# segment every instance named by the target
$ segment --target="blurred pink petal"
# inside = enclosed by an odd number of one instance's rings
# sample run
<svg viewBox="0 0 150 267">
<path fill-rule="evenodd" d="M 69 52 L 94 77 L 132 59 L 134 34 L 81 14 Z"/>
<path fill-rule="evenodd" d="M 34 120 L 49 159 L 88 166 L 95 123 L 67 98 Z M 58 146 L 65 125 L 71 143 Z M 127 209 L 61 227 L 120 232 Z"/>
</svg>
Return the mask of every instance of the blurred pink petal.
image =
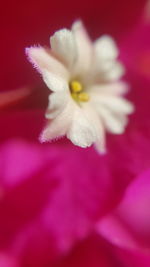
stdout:
<svg viewBox="0 0 150 267">
<path fill-rule="evenodd" d="M 68 145 L 64 142 L 47 146 L 14 140 L 4 143 L 0 148 L 1 153 L 0 168 L 1 193 L 0 204 L 0 211 L 1 215 L 0 226 L 0 249 L 9 247 L 15 255 L 21 255 L 27 259 L 32 258 L 33 262 L 37 262 L 44 259 L 45 261 L 53 259 L 57 253 L 66 251 L 72 247 L 78 240 L 83 240 L 92 229 L 95 222 L 115 205 L 117 198 L 117 193 L 114 187 L 113 177 L 109 176 L 107 164 L 102 156 L 101 160 L 93 148 L 85 150 Z M 53 251 L 51 256 L 47 251 Z"/>
<path fill-rule="evenodd" d="M 97 224 L 96 228 L 98 232 L 113 244 L 118 246 L 119 247 L 126 247 L 129 249 L 133 249 L 138 248 L 138 245 L 134 237 L 127 227 L 126 226 L 120 219 L 118 215 L 113 214 L 105 217 Z"/>
<path fill-rule="evenodd" d="M 150 253 L 150 193 L 150 170 L 146 170 L 129 185 L 121 202 L 117 208 L 112 212 L 112 214 L 107 216 L 99 223 L 98 228 L 99 232 L 107 239 L 114 244 L 118 246 L 127 248 L 128 249 L 133 249 L 142 250 Z"/>
<path fill-rule="evenodd" d="M 135 250 L 126 250 L 115 248 L 113 251 L 119 261 L 123 263 L 122 264 L 121 266 L 128 267 L 149 267 L 150 265 L 150 254 L 146 252 L 143 252 Z"/>
<path fill-rule="evenodd" d="M 150 248 L 150 170 L 148 170 L 141 174 L 128 188 L 124 197 L 124 198 L 117 209 L 117 212 L 120 218 L 123 222 L 128 228 L 134 236 L 140 243 L 143 248 Z"/>
<path fill-rule="evenodd" d="M 87 238 L 83 241 L 79 243 L 74 248 L 66 257 L 62 258 L 57 262 L 59 263 L 54 264 L 54 267 L 80 267 L 84 266 L 89 267 L 122 267 L 112 253 L 111 248 L 105 241 L 95 234 L 93 234 Z"/>
<path fill-rule="evenodd" d="M 4 253 L 0 253 L 0 266 L 3 267 L 19 267 L 19 265 L 16 260 L 17 259 L 13 258 L 10 254 L 9 256 L 9 252 L 8 254 Z"/>
</svg>

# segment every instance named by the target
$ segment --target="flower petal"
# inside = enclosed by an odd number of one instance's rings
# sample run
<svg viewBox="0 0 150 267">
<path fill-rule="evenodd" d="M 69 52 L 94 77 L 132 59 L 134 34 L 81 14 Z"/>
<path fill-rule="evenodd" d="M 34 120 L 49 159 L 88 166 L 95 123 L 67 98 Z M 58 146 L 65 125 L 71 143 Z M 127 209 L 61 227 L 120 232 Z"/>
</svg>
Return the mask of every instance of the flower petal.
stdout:
<svg viewBox="0 0 150 267">
<path fill-rule="evenodd" d="M 18 258 L 17 260 L 14 256 L 10 255 L 12 254 L 7 252 L 3 253 L 5 252 L 0 252 L 0 266 L 3 267 L 19 267 L 20 264 L 19 263 Z"/>
<path fill-rule="evenodd" d="M 128 120 L 125 115 L 128 114 L 130 114 L 133 110 L 133 106 L 126 100 L 116 96 L 113 96 L 113 95 L 109 97 L 108 95 L 104 94 L 93 93 L 92 95 L 91 93 L 91 102 L 93 106 L 94 110 L 95 109 L 102 120 L 104 124 L 104 125 L 108 131 L 116 134 L 120 134 L 124 132 L 124 129 L 128 121 Z"/>
<path fill-rule="evenodd" d="M 117 256 L 118 259 L 119 257 L 119 261 L 123 263 L 123 266 L 132 267 L 132 266 L 137 267 L 149 267 L 150 265 L 150 255 L 149 251 L 145 251 L 134 249 L 124 249 L 116 248 L 115 251 L 114 251 Z"/>
<path fill-rule="evenodd" d="M 89 69 L 91 65 L 91 62 L 93 50 L 92 44 L 84 26 L 81 21 L 77 21 L 73 24 L 72 29 L 72 31 L 74 35 L 77 48 L 77 57 L 73 71 L 73 75 L 75 76 L 79 76 L 82 74 L 86 73 Z"/>
<path fill-rule="evenodd" d="M 144 247 L 146 247 L 150 248 L 150 226 L 149 228 L 150 222 L 150 173 L 150 169 L 146 171 L 145 171 L 138 176 L 131 184 L 128 188 L 124 197 L 117 210 L 117 213 L 121 219 L 129 228 L 131 232 Z"/>
<path fill-rule="evenodd" d="M 115 42 L 111 36 L 107 35 L 103 35 L 103 36 L 96 40 L 94 43 L 95 52 L 98 57 L 98 60 L 113 60 L 117 58 L 119 53 L 118 54 L 118 49 L 115 43 Z"/>
<path fill-rule="evenodd" d="M 143 172 L 133 180 L 128 187 L 122 200 L 118 207 L 109 215 L 100 222 L 98 228 L 99 232 L 107 239 L 114 244 L 120 247 L 123 247 L 128 249 L 135 248 L 139 250 L 144 252 L 144 251 L 149 253 L 150 245 L 150 207 L 150 169 Z"/>
<path fill-rule="evenodd" d="M 46 70 L 43 70 L 43 79 L 49 89 L 53 91 L 65 91 L 69 90 L 68 80 L 64 79 L 57 75 L 53 74 L 53 73 Z"/>
<path fill-rule="evenodd" d="M 89 86 L 86 90 L 90 92 L 95 93 L 106 95 L 108 96 L 111 95 L 117 96 L 122 95 L 128 92 L 129 88 L 128 84 L 124 82 L 120 81 L 116 82 L 105 84 L 107 83 L 105 83 L 101 85 L 102 84 L 98 84 L 91 86 Z"/>
<path fill-rule="evenodd" d="M 100 38 L 94 43 L 94 55 L 93 70 L 93 74 L 92 74 L 95 78 L 96 80 L 107 81 L 114 81 L 121 78 L 125 71 L 122 65 L 117 59 L 119 53 L 116 45 L 115 42 L 110 36 L 105 35 Z"/>
<path fill-rule="evenodd" d="M 47 119 L 53 119 L 58 115 L 60 114 L 67 104 L 70 98 L 70 93 L 66 91 L 67 92 L 54 92 L 49 95 L 49 102 L 46 114 L 45 115 Z"/>
<path fill-rule="evenodd" d="M 105 136 L 105 132 L 104 128 L 103 123 L 100 119 L 99 117 L 91 105 L 92 104 L 84 104 L 83 107 L 85 114 L 87 117 L 95 132 L 97 137 L 95 142 L 94 143 L 95 147 L 100 154 L 104 154 L 106 151 Z"/>
<path fill-rule="evenodd" d="M 110 64 L 110 66 L 108 70 L 106 70 L 108 71 L 104 73 L 103 79 L 105 79 L 107 81 L 115 81 L 119 79 L 125 74 L 125 70 L 123 66 L 120 62 L 115 62 L 112 64 Z"/>
<path fill-rule="evenodd" d="M 73 65 L 77 55 L 75 39 L 73 34 L 72 31 L 66 29 L 62 29 L 62 30 L 55 32 L 55 33 L 50 39 L 51 48 L 54 52 L 59 58 L 59 59 L 67 65 L 67 67 L 71 68 Z"/>
<path fill-rule="evenodd" d="M 93 63 L 93 69 L 92 74 L 94 83 L 114 82 L 118 80 L 125 74 L 125 70 L 123 66 L 120 62 L 116 61 L 111 61 L 105 62 L 99 61 L 98 64 L 95 65 L 95 67 Z"/>
<path fill-rule="evenodd" d="M 94 233 L 86 238 L 82 241 L 78 242 L 76 246 L 74 246 L 72 250 L 66 255 L 62 258 L 60 259 L 56 265 L 58 267 L 84 267 L 82 266 L 91 267 L 117 267 L 121 266 L 116 263 L 118 263 L 114 256 L 112 255 L 111 246 L 109 248 L 109 246 L 106 241 L 102 239 L 97 235 Z"/>
<path fill-rule="evenodd" d="M 119 114 L 123 113 L 124 114 L 130 114 L 134 111 L 134 107 L 130 102 L 125 99 L 116 96 L 112 96 L 108 97 L 107 95 L 98 94 L 100 95 L 96 94 L 93 93 L 91 96 L 92 98 L 91 100 L 94 104 L 95 102 L 96 107 L 99 107 L 101 104 L 104 108 L 105 107 L 111 111 Z"/>
<path fill-rule="evenodd" d="M 112 133 L 119 134 L 123 133 L 128 120 L 127 119 L 125 116 L 120 117 L 112 113 L 106 108 L 101 106 L 102 107 L 98 107 L 97 110 L 99 114 L 102 119 L 105 126 L 108 131 Z"/>
<path fill-rule="evenodd" d="M 99 127 L 100 128 L 99 124 L 100 124 L 98 120 L 97 119 L 96 114 L 92 114 L 91 110 L 88 105 L 86 105 L 81 109 L 80 107 L 76 106 L 72 115 L 72 122 L 69 130 L 67 134 L 67 137 L 76 145 L 82 147 L 88 147 L 92 145 L 96 140 L 98 140 L 101 135 L 101 131 L 98 131 Z"/>
<path fill-rule="evenodd" d="M 31 62 L 43 76 L 45 82 L 50 89 L 55 91 L 56 90 L 62 90 L 67 87 L 67 82 L 69 79 L 69 74 L 66 68 L 45 49 L 41 47 L 32 47 L 26 49 L 26 52 Z"/>
<path fill-rule="evenodd" d="M 49 122 L 46 127 L 43 131 L 40 136 L 40 141 L 42 142 L 46 142 L 51 140 L 65 135 L 71 123 L 72 117 L 72 115 L 74 111 L 74 106 L 72 103 L 72 101 L 68 101 L 67 105 L 64 108 L 56 117 L 56 118 Z"/>
<path fill-rule="evenodd" d="M 99 222 L 96 226 L 96 228 L 100 235 L 101 235 L 107 240 L 108 240 L 115 245 L 119 246 L 120 247 L 126 247 L 129 249 L 133 249 L 138 248 L 136 240 L 131 234 L 130 229 L 129 231 L 128 227 L 125 227 L 124 223 L 120 220 L 118 216 L 114 214 L 113 215 L 109 214 L 110 215 L 107 215 L 101 220 Z"/>
</svg>

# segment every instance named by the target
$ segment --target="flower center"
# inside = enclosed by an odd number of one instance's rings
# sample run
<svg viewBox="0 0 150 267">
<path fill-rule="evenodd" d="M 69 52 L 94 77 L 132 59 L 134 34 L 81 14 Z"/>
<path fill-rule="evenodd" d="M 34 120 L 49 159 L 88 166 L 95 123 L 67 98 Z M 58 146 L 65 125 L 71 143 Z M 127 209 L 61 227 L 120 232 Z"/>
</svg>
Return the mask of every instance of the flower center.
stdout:
<svg viewBox="0 0 150 267">
<path fill-rule="evenodd" d="M 74 80 L 70 82 L 70 87 L 71 95 L 74 100 L 78 102 L 85 102 L 89 101 L 89 94 L 87 93 L 83 90 L 83 86 L 79 81 L 75 80 Z"/>
</svg>

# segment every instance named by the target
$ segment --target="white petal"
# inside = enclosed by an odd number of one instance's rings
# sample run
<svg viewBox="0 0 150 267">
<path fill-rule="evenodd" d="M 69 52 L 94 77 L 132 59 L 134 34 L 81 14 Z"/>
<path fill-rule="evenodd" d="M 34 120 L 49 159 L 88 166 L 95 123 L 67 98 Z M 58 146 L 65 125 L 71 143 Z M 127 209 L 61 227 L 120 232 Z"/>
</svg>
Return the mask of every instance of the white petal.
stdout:
<svg viewBox="0 0 150 267">
<path fill-rule="evenodd" d="M 94 44 L 94 46 L 95 52 L 98 58 L 98 60 L 103 60 L 101 61 L 108 60 L 112 60 L 117 58 L 119 53 L 118 54 L 118 49 L 115 43 L 115 42 L 111 36 L 107 35 L 103 35 L 103 36 L 96 40 Z"/>
<path fill-rule="evenodd" d="M 72 32 L 66 29 L 62 29 L 62 30 L 55 32 L 55 34 L 50 38 L 50 42 L 52 50 L 60 59 L 63 62 L 67 65 L 67 67 L 71 68 L 73 65 L 77 56 L 76 45 L 74 36 Z"/>
<path fill-rule="evenodd" d="M 72 31 L 75 39 L 77 50 L 77 57 L 73 71 L 73 75 L 75 76 L 79 76 L 87 72 L 91 66 L 91 62 L 93 54 L 93 47 L 90 39 L 88 35 L 84 26 L 81 21 L 76 21 L 73 25 L 72 27 Z"/>
<path fill-rule="evenodd" d="M 92 126 L 87 119 L 82 111 L 83 110 L 78 107 L 77 107 L 72 115 L 72 122 L 70 126 L 70 128 L 67 134 L 68 140 L 69 138 L 72 142 L 74 144 L 81 147 L 88 147 L 93 143 L 95 142 L 96 138 L 96 134 Z"/>
<path fill-rule="evenodd" d="M 114 81 L 119 79 L 124 75 L 125 71 L 123 66 L 117 59 L 119 53 L 116 45 L 114 40 L 110 37 L 106 35 L 105 35 L 100 38 L 94 43 L 94 55 L 93 66 L 92 77 L 93 75 L 95 81 Z"/>
<path fill-rule="evenodd" d="M 106 81 L 115 81 L 120 79 L 125 73 L 125 69 L 121 63 L 119 62 L 114 62 L 114 64 L 112 64 L 108 70 L 104 73 L 103 74 L 103 79 Z"/>
<path fill-rule="evenodd" d="M 49 101 L 47 111 L 45 115 L 47 119 L 53 119 L 64 110 L 64 109 L 68 103 L 70 99 L 70 93 L 68 92 L 54 92 L 49 95 Z"/>
<path fill-rule="evenodd" d="M 110 96 L 99 94 L 100 95 L 92 93 L 94 94 L 91 95 L 92 101 L 92 102 L 96 104 L 98 106 L 103 106 L 110 110 L 111 111 L 115 113 L 122 114 L 122 113 L 127 114 L 131 114 L 134 110 L 134 106 L 128 101 L 127 100 L 120 97 L 114 96 Z"/>
<path fill-rule="evenodd" d="M 27 48 L 27 50 L 26 51 L 30 61 L 31 61 L 40 73 L 42 74 L 45 81 L 47 85 L 50 89 L 55 91 L 64 89 L 65 86 L 66 88 L 66 83 L 68 82 L 69 78 L 69 74 L 66 68 L 55 58 L 45 49 L 41 47 L 30 47 L 32 48 Z"/>
<path fill-rule="evenodd" d="M 63 125 L 61 123 L 58 119 L 56 121 L 54 120 L 48 123 L 45 128 L 42 132 L 39 138 L 39 139 L 41 143 L 48 142 L 54 139 L 58 139 L 60 137 L 64 136 L 66 133 L 66 128 L 61 126 Z"/>
<path fill-rule="evenodd" d="M 96 134 L 96 139 L 94 143 L 95 147 L 100 154 L 104 154 L 106 152 L 105 135 L 105 131 L 104 126 L 102 121 L 98 115 L 95 109 L 91 104 L 92 103 L 85 103 L 87 104 L 83 104 L 82 109 L 83 107 L 84 112 L 93 128 Z"/>
<path fill-rule="evenodd" d="M 124 132 L 124 129 L 127 124 L 128 120 L 129 119 L 125 116 L 133 112 L 133 105 L 128 101 L 119 97 L 115 96 L 110 96 L 102 94 L 94 93 L 91 96 L 91 103 L 103 121 L 104 125 L 108 131 L 116 134 L 120 134 Z"/>
<path fill-rule="evenodd" d="M 102 84 L 98 84 L 91 86 L 90 85 L 87 89 L 88 92 L 93 94 L 94 93 L 105 95 L 109 97 L 110 95 L 115 96 L 120 96 L 128 92 L 129 88 L 128 84 L 122 81 L 117 81 L 119 82 L 107 83 Z"/>
<path fill-rule="evenodd" d="M 69 91 L 69 84 L 67 80 L 55 74 L 53 74 L 53 73 L 43 69 L 43 79 L 49 89 L 53 91 Z"/>
<path fill-rule="evenodd" d="M 125 69 L 123 65 L 118 61 L 103 61 L 105 62 L 99 61 L 100 62 L 96 62 L 93 64 L 92 75 L 94 84 L 95 83 L 113 82 L 114 82 L 120 79 L 125 73 Z"/>
<path fill-rule="evenodd" d="M 46 127 L 41 134 L 40 139 L 41 142 L 46 142 L 58 137 L 66 135 L 67 132 L 69 128 L 72 118 L 72 114 L 74 109 L 74 105 L 72 105 L 72 101 L 69 101 L 60 114 L 59 113 L 57 117 L 56 115 L 56 118 L 49 122 Z"/>
<path fill-rule="evenodd" d="M 101 106 L 100 106 L 96 108 L 99 114 L 102 119 L 107 130 L 112 133 L 116 134 L 120 134 L 124 132 L 124 129 L 127 123 L 127 119 L 126 116 L 124 116 L 120 117 L 115 114 L 114 114 L 106 108 Z"/>
<path fill-rule="evenodd" d="M 74 111 L 73 117 L 72 119 L 72 123 L 69 130 L 67 134 L 67 137 L 76 145 L 82 147 L 88 147 L 90 146 L 97 141 L 100 140 L 102 144 L 104 143 L 104 139 L 103 128 L 95 112 L 93 111 L 92 110 L 88 104 L 86 104 L 80 109 L 78 106 Z"/>
</svg>

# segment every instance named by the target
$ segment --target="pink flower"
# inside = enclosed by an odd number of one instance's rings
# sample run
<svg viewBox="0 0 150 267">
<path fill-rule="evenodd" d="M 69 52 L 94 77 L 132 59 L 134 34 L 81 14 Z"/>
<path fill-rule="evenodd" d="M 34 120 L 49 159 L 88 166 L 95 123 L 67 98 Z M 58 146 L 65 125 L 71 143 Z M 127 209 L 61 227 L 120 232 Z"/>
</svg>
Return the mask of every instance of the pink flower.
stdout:
<svg viewBox="0 0 150 267">
<path fill-rule="evenodd" d="M 150 170 L 144 172 L 129 184 L 125 194 L 121 201 L 118 200 L 119 188 L 115 186 L 119 182 L 118 177 L 111 175 L 111 171 L 108 167 L 105 157 L 100 159 L 94 150 L 90 148 L 85 151 L 77 147 L 73 149 L 71 145 L 67 145 L 62 143 L 55 143 L 48 146 L 38 145 L 15 140 L 4 143 L 0 148 L 0 175 L 1 179 L 0 198 L 0 211 L 1 215 L 0 226 L 0 262 L 5 263 L 6 267 L 47 266 L 92 266 L 113 267 L 125 266 L 146 267 L 150 261 L 149 252 L 149 207 L 150 203 L 149 192 L 150 189 L 149 184 Z M 138 265 L 136 265 L 138 256 Z M 131 258 L 132 266 L 130 263 Z"/>
<path fill-rule="evenodd" d="M 0 211 L 1 215 L 0 226 L 0 248 L 4 255 L 9 255 L 14 257 L 21 266 L 43 266 L 52 261 L 56 260 L 59 254 L 67 252 L 76 242 L 85 238 L 91 232 L 96 221 L 115 205 L 117 194 L 113 185 L 113 178 L 108 172 L 108 167 L 104 159 L 99 160 L 99 158 L 92 148 L 86 151 L 79 148 L 72 149 L 71 146 L 60 144 L 59 145 L 51 144 L 50 146 L 36 145 L 15 140 L 1 145 L 0 152 L 0 175 L 1 179 L 0 198 Z M 91 159 L 93 163 L 90 165 Z"/>
<path fill-rule="evenodd" d="M 149 208 L 150 204 L 150 169 L 144 172 L 133 181 L 127 189 L 123 198 L 119 205 L 107 216 L 102 219 L 97 226 L 98 232 L 110 242 L 117 247 L 122 248 L 119 253 L 119 258 L 121 257 L 125 261 L 127 266 L 149 266 L 150 262 L 150 212 Z M 122 252 L 124 248 L 124 253 Z"/>
</svg>

